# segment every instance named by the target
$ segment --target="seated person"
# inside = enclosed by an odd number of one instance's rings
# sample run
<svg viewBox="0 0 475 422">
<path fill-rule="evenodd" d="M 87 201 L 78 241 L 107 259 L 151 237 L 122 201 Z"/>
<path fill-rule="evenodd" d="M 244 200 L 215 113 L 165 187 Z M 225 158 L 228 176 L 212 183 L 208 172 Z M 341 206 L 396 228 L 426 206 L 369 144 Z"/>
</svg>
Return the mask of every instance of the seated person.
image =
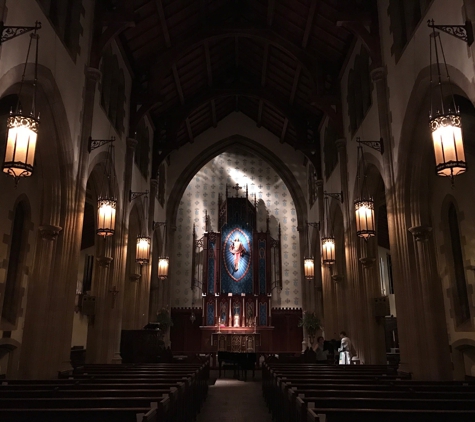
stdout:
<svg viewBox="0 0 475 422">
<path fill-rule="evenodd" d="M 324 339 L 321 335 L 317 338 L 317 342 L 315 350 L 317 363 L 320 362 L 320 363 L 325 362 L 328 360 L 328 355 L 329 351 L 328 350 L 324 350 Z"/>
</svg>

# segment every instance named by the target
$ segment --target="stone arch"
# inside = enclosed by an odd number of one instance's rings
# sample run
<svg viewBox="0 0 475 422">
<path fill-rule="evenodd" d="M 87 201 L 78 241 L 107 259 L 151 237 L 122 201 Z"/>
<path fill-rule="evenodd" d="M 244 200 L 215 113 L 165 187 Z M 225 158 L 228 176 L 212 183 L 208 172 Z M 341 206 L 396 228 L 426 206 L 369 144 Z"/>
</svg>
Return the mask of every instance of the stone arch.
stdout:
<svg viewBox="0 0 475 422">
<path fill-rule="evenodd" d="M 233 135 L 218 142 L 200 153 L 199 157 L 193 162 L 194 166 L 189 166 L 180 176 L 170 192 L 167 209 L 167 222 L 175 224 L 180 200 L 187 186 L 190 182 L 195 174 L 210 160 L 233 146 L 239 145 L 239 147 L 261 158 L 268 163 L 282 179 L 288 188 L 296 207 L 298 226 L 303 228 L 307 220 L 307 207 L 304 193 L 297 180 L 290 170 L 281 159 L 277 157 L 274 153 L 257 142 L 241 135 Z"/>
<path fill-rule="evenodd" d="M 45 223 L 52 224 L 64 227 L 67 216 L 68 205 L 74 200 L 74 171 L 76 167 L 74 159 L 74 150 L 68 118 L 64 104 L 53 74 L 49 68 L 38 64 L 38 74 L 36 111 L 41 112 L 40 129 L 37 146 L 34 172 L 40 175 L 38 179 L 43 193 L 42 197 L 41 218 Z M 21 79 L 25 64 L 19 64 L 8 71 L 0 79 L 0 97 L 18 93 Z M 34 63 L 28 63 L 26 67 L 25 81 L 23 85 L 21 102 L 30 105 L 33 94 Z"/>
</svg>

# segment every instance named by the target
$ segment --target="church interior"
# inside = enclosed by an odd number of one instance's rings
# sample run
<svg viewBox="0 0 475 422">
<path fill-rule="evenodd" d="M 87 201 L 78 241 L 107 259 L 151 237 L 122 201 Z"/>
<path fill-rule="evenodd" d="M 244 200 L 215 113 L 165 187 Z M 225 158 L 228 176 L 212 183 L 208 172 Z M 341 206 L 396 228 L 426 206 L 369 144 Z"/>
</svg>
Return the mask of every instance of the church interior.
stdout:
<svg viewBox="0 0 475 422">
<path fill-rule="evenodd" d="M 399 420 L 438 421 L 475 420 L 475 212 L 475 189 L 470 188 L 475 160 L 475 1 L 465 0 L 0 0 L 0 235 L 0 420 L 40 420 L 195 421 L 234 420 L 338 422 L 358 414 L 364 421 Z M 251 404 L 247 411 L 217 396 L 232 390 Z"/>
</svg>

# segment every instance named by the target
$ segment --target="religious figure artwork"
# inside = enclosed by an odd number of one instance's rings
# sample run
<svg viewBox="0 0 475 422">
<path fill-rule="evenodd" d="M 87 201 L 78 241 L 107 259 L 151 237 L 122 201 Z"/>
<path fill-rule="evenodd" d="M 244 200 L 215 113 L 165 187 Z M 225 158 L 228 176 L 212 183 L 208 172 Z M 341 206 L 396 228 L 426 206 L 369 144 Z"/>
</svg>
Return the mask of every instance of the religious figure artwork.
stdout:
<svg viewBox="0 0 475 422">
<path fill-rule="evenodd" d="M 239 228 L 236 228 L 230 232 L 226 238 L 223 246 L 224 262 L 226 271 L 231 278 L 235 281 L 240 281 L 247 273 L 249 269 L 251 261 L 251 247 L 248 235 L 244 231 Z"/>
<path fill-rule="evenodd" d="M 234 272 L 237 272 L 239 269 L 239 264 L 241 256 L 242 256 L 247 252 L 243 245 L 238 237 L 231 242 L 230 248 L 230 252 L 234 255 Z"/>
</svg>

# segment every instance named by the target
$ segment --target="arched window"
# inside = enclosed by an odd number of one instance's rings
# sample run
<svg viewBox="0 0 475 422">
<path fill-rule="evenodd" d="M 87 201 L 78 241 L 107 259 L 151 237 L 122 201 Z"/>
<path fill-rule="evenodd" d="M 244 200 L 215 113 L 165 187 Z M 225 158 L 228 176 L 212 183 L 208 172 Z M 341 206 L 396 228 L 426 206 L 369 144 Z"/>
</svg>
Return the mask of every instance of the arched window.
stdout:
<svg viewBox="0 0 475 422">
<path fill-rule="evenodd" d="M 24 264 L 27 249 L 28 223 L 28 211 L 23 201 L 18 203 L 15 210 L 11 233 L 11 238 L 9 250 L 8 266 L 4 290 L 2 312 L 1 318 L 2 326 L 6 323 L 15 326 L 17 321 L 18 310 L 20 305 L 22 277 Z"/>
<path fill-rule="evenodd" d="M 80 51 L 79 40 L 83 30 L 81 23 L 81 15 L 84 15 L 84 9 L 82 4 L 82 0 L 39 0 L 40 3 L 46 15 L 51 22 L 61 40 L 62 40 L 74 59 Z"/>
<path fill-rule="evenodd" d="M 455 313 L 456 324 L 460 325 L 470 319 L 470 311 L 464 265 L 459 226 L 456 208 L 453 203 L 451 203 L 448 212 L 448 222 L 453 262 L 453 278 L 454 276 L 453 298 Z"/>
</svg>

